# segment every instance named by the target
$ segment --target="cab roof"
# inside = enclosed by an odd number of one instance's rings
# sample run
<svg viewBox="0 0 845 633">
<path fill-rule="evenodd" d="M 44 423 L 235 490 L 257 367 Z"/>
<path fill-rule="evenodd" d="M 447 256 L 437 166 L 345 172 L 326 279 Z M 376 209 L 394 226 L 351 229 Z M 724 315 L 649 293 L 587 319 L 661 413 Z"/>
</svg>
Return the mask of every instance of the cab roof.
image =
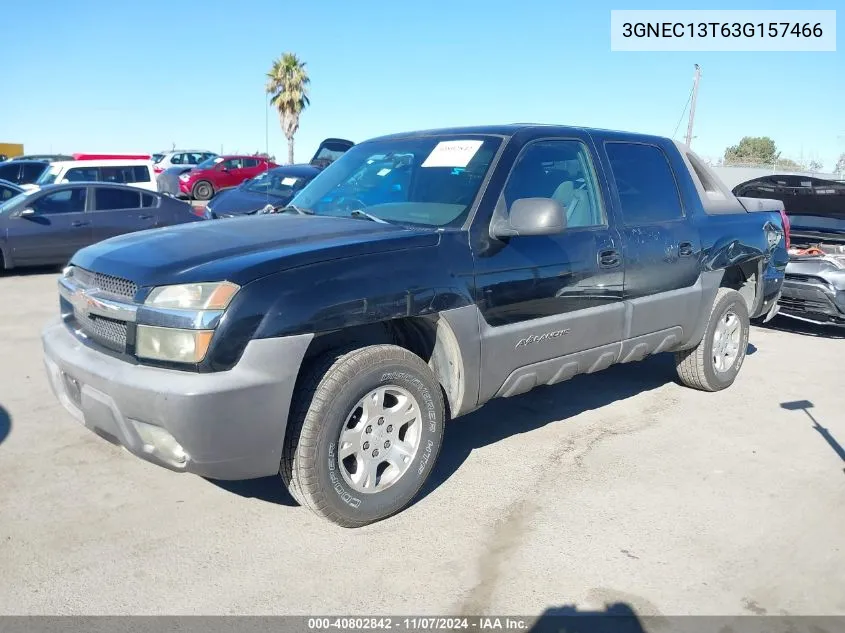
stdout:
<svg viewBox="0 0 845 633">
<path fill-rule="evenodd" d="M 582 133 L 598 133 L 630 138 L 661 140 L 666 141 L 666 137 L 597 128 L 540 123 L 511 123 L 509 124 L 501 124 L 439 128 L 404 132 L 380 136 L 368 140 L 373 141 L 439 135 L 490 135 L 510 138 L 519 133 L 533 130 L 540 134 L 548 134 L 552 136 L 570 134 L 575 131 Z"/>
</svg>

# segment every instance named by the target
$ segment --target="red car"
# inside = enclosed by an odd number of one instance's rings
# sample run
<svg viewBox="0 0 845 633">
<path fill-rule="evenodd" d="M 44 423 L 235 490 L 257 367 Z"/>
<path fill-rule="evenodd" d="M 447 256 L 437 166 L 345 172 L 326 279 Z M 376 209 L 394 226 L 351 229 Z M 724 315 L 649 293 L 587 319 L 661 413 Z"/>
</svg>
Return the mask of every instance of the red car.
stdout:
<svg viewBox="0 0 845 633">
<path fill-rule="evenodd" d="M 211 158 L 198 165 L 193 169 L 179 176 L 179 187 L 182 195 L 198 200 L 209 200 L 219 191 L 237 186 L 246 180 L 253 178 L 261 173 L 278 166 L 273 162 L 261 156 L 235 155 L 225 155 Z"/>
</svg>

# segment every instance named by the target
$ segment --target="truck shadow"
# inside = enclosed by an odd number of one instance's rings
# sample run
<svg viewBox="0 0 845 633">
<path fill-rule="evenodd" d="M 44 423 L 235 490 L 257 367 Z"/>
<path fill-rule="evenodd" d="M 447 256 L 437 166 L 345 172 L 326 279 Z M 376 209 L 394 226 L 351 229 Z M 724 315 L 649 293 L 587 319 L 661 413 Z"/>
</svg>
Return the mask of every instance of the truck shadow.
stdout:
<svg viewBox="0 0 845 633">
<path fill-rule="evenodd" d="M 571 380 L 557 385 L 539 387 L 521 396 L 492 400 L 479 410 L 458 418 L 447 424 L 441 451 L 433 471 L 414 503 L 419 502 L 453 475 L 474 450 L 500 441 L 508 437 L 532 431 L 552 423 L 562 422 L 580 413 L 607 405 L 660 387 L 670 382 L 677 382 L 673 354 L 655 355 L 639 362 L 614 366 L 597 374 L 577 376 Z"/>
<path fill-rule="evenodd" d="M 233 494 L 246 498 L 252 498 L 273 504 L 294 507 L 299 505 L 289 493 L 280 476 L 271 476 L 248 480 L 237 480 L 233 481 L 205 479 L 210 483 Z"/>
<path fill-rule="evenodd" d="M 569 381 L 557 385 L 541 387 L 521 396 L 493 400 L 480 409 L 447 423 L 442 448 L 435 467 L 426 483 L 411 505 L 416 504 L 445 482 L 455 473 L 474 450 L 500 441 L 506 438 L 535 430 L 552 423 L 562 422 L 580 413 L 601 407 L 660 387 L 671 382 L 678 383 L 672 353 L 653 356 L 639 362 L 614 366 L 598 374 L 578 376 Z M 298 506 L 277 475 L 253 480 L 229 481 L 206 479 L 209 483 L 236 495 L 285 506 Z M 749 346 L 748 354 L 753 354 L 757 348 Z"/>
<path fill-rule="evenodd" d="M 779 315 L 767 323 L 759 325 L 758 327 L 788 333 L 806 336 L 821 337 L 832 339 L 845 339 L 845 327 L 839 327 L 832 325 L 828 325 L 818 324 L 802 321 Z"/>
</svg>

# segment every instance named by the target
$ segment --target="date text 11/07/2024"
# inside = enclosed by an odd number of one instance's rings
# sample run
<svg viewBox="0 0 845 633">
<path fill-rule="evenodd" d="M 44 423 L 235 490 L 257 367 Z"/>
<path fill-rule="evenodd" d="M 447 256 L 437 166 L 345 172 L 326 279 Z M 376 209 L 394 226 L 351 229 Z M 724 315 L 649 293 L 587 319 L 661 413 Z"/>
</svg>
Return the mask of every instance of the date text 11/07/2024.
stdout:
<svg viewBox="0 0 845 633">
<path fill-rule="evenodd" d="M 527 618 L 511 617 L 486 617 L 337 617 L 309 618 L 307 624 L 308 631 L 348 630 L 359 631 L 375 630 L 432 631 L 471 630 L 528 630 L 531 625 Z"/>
</svg>

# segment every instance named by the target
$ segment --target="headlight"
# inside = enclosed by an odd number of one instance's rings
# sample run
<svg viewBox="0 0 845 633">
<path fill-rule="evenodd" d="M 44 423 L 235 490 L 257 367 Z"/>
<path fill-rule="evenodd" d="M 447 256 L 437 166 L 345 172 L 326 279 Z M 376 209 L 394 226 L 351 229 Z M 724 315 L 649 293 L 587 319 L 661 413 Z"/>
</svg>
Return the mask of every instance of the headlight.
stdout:
<svg viewBox="0 0 845 633">
<path fill-rule="evenodd" d="M 144 358 L 183 363 L 198 363 L 203 360 L 209 347 L 213 334 L 213 330 L 191 330 L 159 327 L 138 324 L 136 332 L 136 355 Z"/>
<path fill-rule="evenodd" d="M 226 281 L 216 282 L 163 286 L 154 288 L 145 301 L 144 305 L 163 308 L 198 310 L 225 310 L 239 289 L 238 285 Z"/>
</svg>

